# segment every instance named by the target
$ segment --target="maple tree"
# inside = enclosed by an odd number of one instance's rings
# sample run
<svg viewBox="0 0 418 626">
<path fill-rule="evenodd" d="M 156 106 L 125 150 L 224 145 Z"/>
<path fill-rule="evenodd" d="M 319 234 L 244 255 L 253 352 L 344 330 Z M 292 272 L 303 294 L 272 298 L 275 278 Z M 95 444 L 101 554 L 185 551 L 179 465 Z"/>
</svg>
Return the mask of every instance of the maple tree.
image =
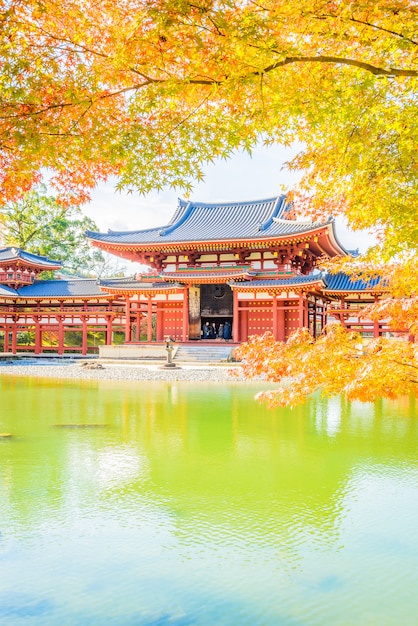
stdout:
<svg viewBox="0 0 418 626">
<path fill-rule="evenodd" d="M 86 230 L 91 229 L 97 230 L 97 226 L 93 220 L 83 215 L 79 207 L 73 206 L 66 208 L 53 196 L 48 193 L 46 187 L 42 185 L 24 194 L 22 200 L 11 202 L 0 208 L 0 227 L 4 244 L 18 247 L 26 251 L 57 260 L 62 261 L 65 269 L 70 272 L 86 276 L 112 276 L 121 275 L 121 267 L 113 258 L 110 263 L 108 256 L 103 254 L 100 250 L 92 249 L 84 234 Z"/>
<path fill-rule="evenodd" d="M 311 393 L 319 390 L 326 396 L 344 394 L 348 400 L 372 401 L 380 397 L 391 399 L 410 393 L 418 394 L 418 345 L 414 343 L 381 338 L 365 343 L 360 333 L 347 331 L 340 323 L 327 325 L 324 334 L 315 341 L 307 329 L 301 329 L 294 332 L 286 342 L 277 342 L 271 333 L 253 337 L 246 343 L 235 350 L 236 356 L 242 360 L 242 365 L 245 375 L 250 378 L 259 378 L 281 384 L 272 390 L 259 393 L 257 397 L 272 406 L 294 406 L 304 402 Z"/>
<path fill-rule="evenodd" d="M 99 0 L 93 3 L 78 0 L 66 4 L 53 0 L 0 0 L 0 203 L 13 202 L 38 183 L 46 169 L 63 204 L 83 202 L 97 183 L 116 175 L 118 188 L 144 192 L 170 185 L 190 192 L 193 181 L 203 177 L 204 165 L 220 157 L 228 158 L 236 149 L 250 150 L 258 142 L 300 145 L 299 154 L 287 165 L 304 173 L 300 185 L 292 191 L 296 209 L 315 218 L 344 213 L 353 229 L 375 229 L 380 240 L 364 262 L 363 272 L 382 272 L 395 296 L 369 315 L 396 315 L 414 333 L 418 292 L 416 271 L 418 235 L 417 204 L 417 34 L 418 8 L 414 0 L 217 0 Z"/>
<path fill-rule="evenodd" d="M 13 199 L 40 179 L 44 167 L 53 173 L 53 184 L 76 202 L 85 199 L 97 182 L 116 174 L 119 187 L 144 192 L 167 185 L 190 190 L 193 181 L 202 176 L 204 164 L 218 157 L 227 157 L 237 148 L 251 149 L 262 136 L 264 142 L 302 142 L 302 150 L 289 166 L 305 171 L 297 199 L 305 211 L 324 214 L 345 211 L 353 228 L 378 227 L 393 251 L 416 244 L 418 236 L 416 213 L 416 156 L 417 6 L 410 0 L 269 1 L 213 0 L 99 0 L 93 4 L 78 0 L 63 4 L 53 0 L 0 0 L 1 73 L 0 110 L 1 177 L 0 191 L 5 201 Z"/>
</svg>

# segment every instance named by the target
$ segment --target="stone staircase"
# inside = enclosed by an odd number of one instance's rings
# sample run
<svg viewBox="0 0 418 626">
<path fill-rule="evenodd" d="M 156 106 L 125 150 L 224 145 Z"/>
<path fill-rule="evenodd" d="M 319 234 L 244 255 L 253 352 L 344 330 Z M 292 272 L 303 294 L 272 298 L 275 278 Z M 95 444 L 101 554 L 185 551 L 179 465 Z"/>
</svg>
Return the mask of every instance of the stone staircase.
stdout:
<svg viewBox="0 0 418 626">
<path fill-rule="evenodd" d="M 176 363 L 184 362 L 193 363 L 215 363 L 226 362 L 228 361 L 235 346 L 230 344 L 224 344 L 220 345 L 212 344 L 202 344 L 200 341 L 195 344 L 184 344 L 179 346 L 173 360 Z"/>
</svg>

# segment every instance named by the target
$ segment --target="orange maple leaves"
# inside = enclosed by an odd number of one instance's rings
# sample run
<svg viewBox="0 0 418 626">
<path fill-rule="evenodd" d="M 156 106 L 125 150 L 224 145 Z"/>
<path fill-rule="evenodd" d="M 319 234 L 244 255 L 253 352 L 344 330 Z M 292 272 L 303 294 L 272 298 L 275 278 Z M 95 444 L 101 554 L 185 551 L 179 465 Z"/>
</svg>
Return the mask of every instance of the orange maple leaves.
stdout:
<svg viewBox="0 0 418 626">
<path fill-rule="evenodd" d="M 144 192 L 167 185 L 189 190 L 193 180 L 201 178 L 204 165 L 219 156 L 226 157 L 236 148 L 250 149 L 261 135 L 269 141 L 302 141 L 308 147 L 293 166 L 309 169 L 304 190 L 310 193 L 314 184 L 318 191 L 314 211 L 325 210 L 351 195 L 351 201 L 372 200 L 374 194 L 363 195 L 369 181 L 378 196 L 397 191 L 389 172 L 395 171 L 403 176 L 399 192 L 409 189 L 414 137 L 414 99 L 412 82 L 418 75 L 415 59 L 416 14 L 408 1 L 318 2 L 311 0 L 283 2 L 267 0 L 261 4 L 228 0 L 193 3 L 186 0 L 101 0 L 91 3 L 80 0 L 60 4 L 52 0 L 0 0 L 1 27 L 0 151 L 3 156 L 0 181 L 0 199 L 8 201 L 25 192 L 46 167 L 54 174 L 56 186 L 83 200 L 97 181 L 116 174 L 120 186 Z M 363 142 L 373 154 L 367 160 Z M 160 153 L 164 154 L 167 162 L 161 168 Z M 353 178 L 351 186 L 337 183 L 341 182 Z"/>
<path fill-rule="evenodd" d="M 413 393 L 418 394 L 418 345 L 404 340 L 381 338 L 366 342 L 359 333 L 347 332 L 341 324 L 331 324 L 326 327 L 324 334 L 315 341 L 307 329 L 301 329 L 292 334 L 286 342 L 276 342 L 271 333 L 252 337 L 235 351 L 236 357 L 242 360 L 243 371 L 245 376 L 280 383 L 275 389 L 258 393 L 258 399 L 267 402 L 269 406 L 293 406 L 303 403 L 310 394 L 319 389 L 326 397 L 343 393 L 349 400 L 373 401 L 379 397 L 392 399 L 404 394 Z"/>
</svg>

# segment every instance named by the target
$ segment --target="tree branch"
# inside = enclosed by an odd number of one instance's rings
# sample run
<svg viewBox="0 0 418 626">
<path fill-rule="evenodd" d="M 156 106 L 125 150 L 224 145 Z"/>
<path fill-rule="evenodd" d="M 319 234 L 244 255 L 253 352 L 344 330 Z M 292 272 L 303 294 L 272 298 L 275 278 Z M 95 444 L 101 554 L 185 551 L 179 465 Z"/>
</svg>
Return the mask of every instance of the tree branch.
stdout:
<svg viewBox="0 0 418 626">
<path fill-rule="evenodd" d="M 84 105 L 89 108 L 96 101 L 114 97 L 132 91 L 136 91 L 152 84 L 164 84 L 169 82 L 179 85 L 195 85 L 208 86 L 225 84 L 231 78 L 227 77 L 220 80 L 209 78 L 161 79 L 150 77 L 133 68 L 129 69 L 143 78 L 145 82 L 133 84 L 115 91 L 102 93 L 95 98 L 86 98 L 77 102 L 67 102 L 51 104 L 36 111 L 17 113 L 0 117 L 0 119 L 9 119 L 38 116 L 51 110 L 56 109 Z M 288 57 L 263 68 L 238 77 L 238 80 L 247 77 L 264 75 L 284 66 L 299 63 L 317 63 L 353 66 L 369 72 L 376 76 L 401 77 L 418 77 L 418 70 L 393 68 L 387 69 L 354 59 L 321 55 L 317 56 L 302 56 Z M 33 107 L 37 105 L 24 103 L 19 106 Z"/>
<path fill-rule="evenodd" d="M 418 46 L 418 42 L 402 34 L 372 23 L 351 17 L 349 21 L 367 26 L 373 29 L 393 35 L 411 43 Z"/>
<path fill-rule="evenodd" d="M 393 68 L 387 69 L 381 68 L 368 63 L 353 59 L 347 59 L 343 57 L 326 56 L 321 55 L 317 56 L 304 56 L 286 57 L 285 59 L 270 65 L 263 69 L 256 72 L 256 74 L 267 73 L 283 66 L 295 63 L 327 63 L 341 65 L 353 66 L 369 72 L 375 75 L 390 76 L 399 76 L 418 77 L 418 70 Z M 281 54 L 278 50 L 276 54 Z"/>
</svg>

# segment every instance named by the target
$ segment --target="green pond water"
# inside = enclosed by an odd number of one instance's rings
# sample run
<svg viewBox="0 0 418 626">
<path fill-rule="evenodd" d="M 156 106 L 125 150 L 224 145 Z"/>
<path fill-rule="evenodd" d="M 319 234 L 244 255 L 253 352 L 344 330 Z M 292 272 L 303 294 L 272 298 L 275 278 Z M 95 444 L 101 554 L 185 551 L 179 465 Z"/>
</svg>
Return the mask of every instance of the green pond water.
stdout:
<svg viewBox="0 0 418 626">
<path fill-rule="evenodd" d="M 302 409 L 270 411 L 254 402 L 255 384 L 232 384 L 68 382 L 0 376 L 0 432 L 13 434 L 0 440 L 0 626 L 242 626 L 378 625 L 415 626 L 418 622 L 418 502 L 417 419 L 413 400 L 348 405 L 338 398 L 328 401 L 315 397 Z"/>
</svg>

